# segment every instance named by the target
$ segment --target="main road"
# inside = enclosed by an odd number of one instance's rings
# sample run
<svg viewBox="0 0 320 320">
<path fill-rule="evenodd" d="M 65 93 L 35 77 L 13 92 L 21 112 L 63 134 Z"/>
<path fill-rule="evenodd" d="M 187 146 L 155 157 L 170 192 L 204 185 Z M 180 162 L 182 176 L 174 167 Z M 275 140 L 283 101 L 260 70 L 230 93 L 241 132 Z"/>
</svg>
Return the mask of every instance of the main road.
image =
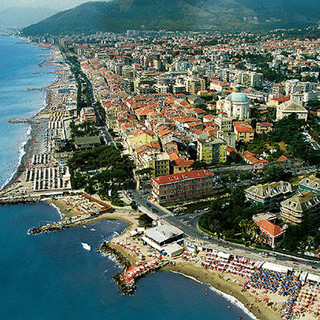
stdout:
<svg viewBox="0 0 320 320">
<path fill-rule="evenodd" d="M 197 223 L 198 219 L 205 211 L 194 212 L 189 214 L 175 215 L 165 208 L 156 203 L 151 202 L 147 199 L 148 193 L 144 191 L 139 191 L 133 190 L 125 193 L 125 196 L 130 200 L 134 200 L 138 205 L 140 210 L 149 215 L 154 219 L 156 218 L 161 221 L 168 223 L 179 228 L 192 238 L 199 241 L 211 243 L 216 249 L 222 251 L 239 256 L 244 256 L 249 259 L 264 261 L 285 265 L 296 270 L 301 270 L 320 275 L 320 261 L 312 261 L 305 259 L 291 256 L 277 252 L 270 255 L 270 252 L 234 243 L 233 243 L 210 237 L 199 230 Z"/>
</svg>

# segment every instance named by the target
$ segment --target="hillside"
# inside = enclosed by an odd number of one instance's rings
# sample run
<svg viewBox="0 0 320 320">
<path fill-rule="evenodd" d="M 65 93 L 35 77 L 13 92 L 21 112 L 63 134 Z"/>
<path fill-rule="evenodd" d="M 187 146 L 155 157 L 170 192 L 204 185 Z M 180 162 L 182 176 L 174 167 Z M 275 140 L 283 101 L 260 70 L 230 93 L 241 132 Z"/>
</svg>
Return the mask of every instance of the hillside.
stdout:
<svg viewBox="0 0 320 320">
<path fill-rule="evenodd" d="M 40 22 L 23 29 L 24 35 L 59 34 L 86 33 L 100 31 L 122 32 L 129 29 L 148 30 L 157 30 L 161 29 L 174 30 L 222 30 L 226 31 L 235 30 L 263 30 L 277 28 L 302 27 L 318 23 L 320 15 L 320 7 L 317 0 L 194 0 L 115 0 L 110 2 L 89 2 L 66 11 L 60 12 Z"/>
</svg>

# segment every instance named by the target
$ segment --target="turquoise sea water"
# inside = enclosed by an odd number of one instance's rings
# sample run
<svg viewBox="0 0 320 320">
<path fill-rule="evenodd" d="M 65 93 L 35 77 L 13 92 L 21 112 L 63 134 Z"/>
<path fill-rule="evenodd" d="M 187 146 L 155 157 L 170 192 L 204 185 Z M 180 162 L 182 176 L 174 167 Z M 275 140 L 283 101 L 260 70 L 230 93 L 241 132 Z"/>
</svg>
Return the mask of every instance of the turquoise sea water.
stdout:
<svg viewBox="0 0 320 320">
<path fill-rule="evenodd" d="M 205 295 L 205 286 L 177 274 L 158 272 L 138 281 L 137 290 L 133 296 L 125 297 L 121 295 L 118 288 L 113 282 L 112 275 L 120 270 L 117 264 L 108 257 L 101 255 L 94 249 L 106 239 L 110 239 L 125 228 L 126 224 L 120 221 L 105 221 L 92 224 L 86 228 L 80 227 L 60 232 L 28 237 L 27 232 L 29 228 L 60 219 L 55 209 L 46 204 L 2 206 L 0 212 L 0 320 L 72 320 L 104 319 L 109 320 L 162 320 L 169 319 L 180 320 L 184 319 L 237 320 L 241 315 L 243 319 L 250 319 L 241 310 L 217 294 L 209 290 Z M 10 118 L 30 116 L 42 107 L 44 95 L 39 91 L 24 91 L 28 87 L 44 87 L 54 80 L 54 76 L 49 74 L 33 75 L 31 73 L 49 70 L 38 67 L 38 63 L 44 59 L 38 56 L 47 52 L 37 47 L 24 43 L 18 39 L 0 36 L 0 184 L 10 177 L 18 163 L 21 145 L 27 135 L 28 125 L 6 123 Z M 88 243 L 91 247 L 91 251 L 84 250 L 80 242 Z"/>
<path fill-rule="evenodd" d="M 17 118 L 30 117 L 44 105 L 45 94 L 44 91 L 26 91 L 27 88 L 41 88 L 46 86 L 53 82 L 55 75 L 48 73 L 57 69 L 55 67 L 41 66 L 37 65 L 47 57 L 42 56 L 50 53 L 49 49 L 45 49 L 23 42 L 19 39 L 10 37 L 0 36 L 0 187 L 13 174 L 19 162 L 21 154 L 21 147 L 23 142 L 27 140 L 28 124 L 16 124 L 8 123 L 8 119 Z M 34 75 L 31 73 L 41 73 Z"/>
</svg>

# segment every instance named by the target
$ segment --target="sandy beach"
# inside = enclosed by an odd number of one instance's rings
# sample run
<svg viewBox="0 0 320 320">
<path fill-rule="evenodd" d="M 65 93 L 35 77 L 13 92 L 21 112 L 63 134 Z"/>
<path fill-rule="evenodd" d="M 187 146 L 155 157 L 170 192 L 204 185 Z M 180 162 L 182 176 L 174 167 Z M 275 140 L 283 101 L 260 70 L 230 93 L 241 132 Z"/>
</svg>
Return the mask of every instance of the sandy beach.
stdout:
<svg viewBox="0 0 320 320">
<path fill-rule="evenodd" d="M 138 236 L 132 236 L 129 231 L 136 230 L 140 227 L 139 222 L 140 213 L 128 206 L 123 208 L 119 207 L 115 208 L 114 212 L 105 213 L 95 217 L 74 223 L 73 226 L 82 225 L 87 225 L 93 222 L 108 219 L 115 219 L 124 221 L 129 224 L 122 234 L 108 242 L 109 246 L 114 249 L 130 262 L 133 266 L 141 263 L 141 257 L 144 256 L 143 261 L 146 262 L 155 260 L 160 261 L 168 261 L 170 264 L 159 270 L 167 272 L 175 272 L 184 275 L 211 287 L 230 301 L 230 309 L 233 305 L 237 305 L 248 312 L 252 318 L 264 320 L 275 320 L 282 319 L 280 313 L 283 312 L 283 307 L 288 299 L 288 297 L 269 290 L 260 289 L 253 286 L 245 287 L 246 283 L 252 281 L 248 278 L 228 272 L 205 268 L 202 263 L 206 258 L 207 252 L 199 252 L 196 259 L 188 261 L 183 257 L 189 255 L 188 251 L 177 257 L 170 257 L 166 256 L 157 260 L 159 257 L 159 252 L 144 244 Z M 73 198 L 69 196 L 67 197 L 52 201 L 58 207 L 64 218 L 74 214 L 80 214 L 75 210 L 70 210 L 70 206 L 66 204 Z M 311 313 L 308 313 L 303 316 L 304 319 L 315 319 Z M 74 196 L 74 202 L 78 198 Z"/>
<path fill-rule="evenodd" d="M 56 75 L 56 77 L 53 83 L 47 87 L 39 89 L 44 92 L 44 102 L 42 106 L 39 106 L 39 110 L 29 120 L 30 125 L 29 132 L 29 136 L 27 140 L 22 147 L 21 155 L 22 154 L 18 167 L 15 172 L 9 180 L 5 184 L 2 189 L 4 190 L 14 186 L 19 179 L 23 179 L 26 167 L 26 165 L 30 160 L 34 154 L 39 154 L 43 152 L 43 148 L 42 144 L 45 130 L 47 128 L 49 119 L 47 114 L 46 109 L 50 107 L 53 97 L 52 89 L 60 80 L 61 75 L 60 74 L 64 66 L 59 65 L 55 60 L 59 61 L 60 57 L 59 56 L 58 51 L 53 50 L 51 54 L 49 59 L 44 60 L 48 65 L 55 66 L 59 66 L 58 70 L 52 73 Z"/>
<path fill-rule="evenodd" d="M 242 278 L 228 274 L 222 274 L 220 272 L 212 270 L 207 270 L 202 267 L 198 266 L 191 262 L 184 261 L 180 258 L 167 258 L 169 261 L 174 263 L 168 265 L 161 269 L 161 271 L 170 272 L 176 272 L 186 276 L 194 278 L 195 280 L 212 287 L 225 294 L 233 297 L 237 300 L 236 304 L 240 307 L 244 307 L 247 311 L 252 313 L 257 319 L 266 320 L 277 320 L 281 318 L 278 312 L 271 308 L 266 306 L 266 304 L 263 300 L 263 294 L 257 295 L 253 294 L 248 291 L 243 291 L 242 284 L 246 281 Z M 133 264 L 138 263 L 139 259 L 136 254 L 116 244 L 116 242 L 122 240 L 128 236 L 127 231 L 119 237 L 112 240 L 109 244 L 118 251 Z M 127 245 L 134 245 L 138 246 L 139 242 L 127 241 Z M 234 300 L 230 304 L 230 308 L 234 304 Z M 121 220 L 123 219 L 118 216 Z"/>
</svg>

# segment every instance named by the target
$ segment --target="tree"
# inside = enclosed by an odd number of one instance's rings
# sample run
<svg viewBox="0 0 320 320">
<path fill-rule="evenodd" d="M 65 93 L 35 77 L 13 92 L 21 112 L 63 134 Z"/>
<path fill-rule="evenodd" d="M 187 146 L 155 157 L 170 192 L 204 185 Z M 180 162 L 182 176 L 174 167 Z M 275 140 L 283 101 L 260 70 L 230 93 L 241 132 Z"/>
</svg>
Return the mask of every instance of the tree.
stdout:
<svg viewBox="0 0 320 320">
<path fill-rule="evenodd" d="M 271 182 L 276 181 L 281 181 L 284 175 L 284 170 L 281 166 L 275 165 L 272 166 L 270 166 L 267 168 L 265 176 L 267 180 Z"/>
<path fill-rule="evenodd" d="M 135 171 L 135 175 L 139 176 L 143 176 L 145 175 L 150 176 L 154 171 L 154 169 L 152 168 L 142 168 L 144 169 L 140 169 Z"/>
<path fill-rule="evenodd" d="M 241 227 L 242 232 L 245 232 L 247 224 L 247 220 L 246 219 L 242 219 L 239 224 L 240 229 Z"/>
<path fill-rule="evenodd" d="M 231 205 L 234 207 L 243 204 L 245 201 L 245 197 L 244 190 L 243 188 L 239 188 L 233 187 L 231 191 Z"/>
<path fill-rule="evenodd" d="M 133 210 L 137 210 L 138 208 L 138 206 L 136 202 L 134 201 L 133 200 L 130 204 L 130 205 Z"/>
</svg>

